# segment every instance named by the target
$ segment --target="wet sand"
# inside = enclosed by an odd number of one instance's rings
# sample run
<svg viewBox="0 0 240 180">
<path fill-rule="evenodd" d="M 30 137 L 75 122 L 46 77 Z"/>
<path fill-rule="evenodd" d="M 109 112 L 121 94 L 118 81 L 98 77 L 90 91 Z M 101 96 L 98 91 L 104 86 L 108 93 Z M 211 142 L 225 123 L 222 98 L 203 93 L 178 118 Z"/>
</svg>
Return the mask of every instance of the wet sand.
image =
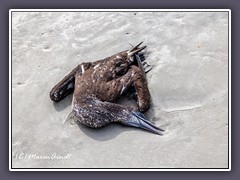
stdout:
<svg viewBox="0 0 240 180">
<path fill-rule="evenodd" d="M 12 149 L 13 155 L 12 168 L 228 168 L 228 12 L 222 12 L 65 12 L 13 12 L 12 23 Z M 156 135 L 142 130 L 115 124 L 96 130 L 70 123 L 65 123 L 71 109 L 71 96 L 58 103 L 53 103 L 49 97 L 49 92 L 54 85 L 79 63 L 98 60 L 130 48 L 129 42 L 134 45 L 142 41 L 147 45 L 147 62 L 155 67 L 147 75 L 152 101 L 151 109 L 145 115 L 158 126 L 166 130 L 164 136 Z"/>
</svg>

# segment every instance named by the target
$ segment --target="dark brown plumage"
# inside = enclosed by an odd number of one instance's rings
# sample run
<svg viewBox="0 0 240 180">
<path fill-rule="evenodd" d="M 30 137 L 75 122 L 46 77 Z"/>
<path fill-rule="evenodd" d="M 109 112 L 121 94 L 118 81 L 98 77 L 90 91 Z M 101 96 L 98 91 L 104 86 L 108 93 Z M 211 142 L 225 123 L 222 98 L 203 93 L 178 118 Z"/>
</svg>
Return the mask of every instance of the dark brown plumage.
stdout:
<svg viewBox="0 0 240 180">
<path fill-rule="evenodd" d="M 162 134 L 162 129 L 156 127 L 148 120 L 144 116 L 141 112 L 144 112 L 148 110 L 150 106 L 150 95 L 147 84 L 145 72 L 139 54 L 146 46 L 140 47 L 141 43 L 130 50 L 123 51 L 105 59 L 92 62 L 84 63 L 80 64 L 75 68 L 51 90 L 50 97 L 53 101 L 58 102 L 68 95 L 73 92 L 73 102 L 72 113 L 80 123 L 92 128 L 99 128 L 114 122 L 118 122 L 130 126 L 139 127 L 158 134 Z M 137 102 L 138 108 L 116 104 L 113 102 L 117 99 L 124 93 L 128 91 L 132 87 L 134 87 L 137 97 Z"/>
</svg>

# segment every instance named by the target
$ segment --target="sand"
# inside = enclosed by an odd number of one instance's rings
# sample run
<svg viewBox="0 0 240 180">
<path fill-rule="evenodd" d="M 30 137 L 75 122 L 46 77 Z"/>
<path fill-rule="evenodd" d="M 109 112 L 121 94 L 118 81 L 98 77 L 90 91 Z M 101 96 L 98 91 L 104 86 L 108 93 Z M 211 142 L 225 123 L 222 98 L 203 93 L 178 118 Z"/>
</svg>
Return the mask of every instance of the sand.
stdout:
<svg viewBox="0 0 240 180">
<path fill-rule="evenodd" d="M 18 168 L 228 168 L 228 12 L 12 12 L 12 168 Z M 57 83 L 72 69 L 79 63 L 98 60 L 130 48 L 129 42 L 134 45 L 142 41 L 147 45 L 147 62 L 155 67 L 147 75 L 152 101 L 151 108 L 145 115 L 158 126 L 166 130 L 163 137 L 142 130 L 114 124 L 98 130 L 91 129 L 71 123 L 65 123 L 71 109 L 71 96 L 58 103 L 53 103 L 49 97 L 50 90 Z"/>
</svg>

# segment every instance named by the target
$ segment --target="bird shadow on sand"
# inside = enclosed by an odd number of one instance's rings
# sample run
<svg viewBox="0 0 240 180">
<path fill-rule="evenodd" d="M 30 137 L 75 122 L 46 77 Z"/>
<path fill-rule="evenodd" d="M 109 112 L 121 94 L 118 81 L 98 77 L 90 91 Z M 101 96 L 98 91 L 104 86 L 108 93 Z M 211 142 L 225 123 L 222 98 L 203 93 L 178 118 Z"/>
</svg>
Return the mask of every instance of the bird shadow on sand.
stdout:
<svg viewBox="0 0 240 180">
<path fill-rule="evenodd" d="M 59 102 L 55 103 L 56 102 L 53 103 L 54 107 L 58 112 L 62 111 L 66 108 L 70 106 L 71 106 L 73 95 L 74 94 L 72 94 L 68 96 Z"/>
<path fill-rule="evenodd" d="M 84 134 L 93 139 L 99 141 L 108 141 L 115 138 L 122 133 L 124 133 L 128 131 L 132 131 L 137 130 L 137 129 L 125 126 L 119 123 L 113 123 L 101 128 L 90 128 L 84 125 L 79 123 L 77 119 L 70 113 L 65 123 L 65 127 L 69 126 L 70 129 L 70 126 L 76 126 L 80 129 L 78 130 L 84 133 Z"/>
<path fill-rule="evenodd" d="M 120 124 L 116 124 L 111 124 L 105 127 L 97 129 L 94 129 L 86 127 L 85 126 L 80 124 L 78 125 L 82 132 L 88 136 L 89 137 L 95 140 L 100 141 L 108 141 L 115 138 L 122 133 L 127 132 L 125 131 L 130 131 L 131 128 L 125 127 Z"/>
<path fill-rule="evenodd" d="M 64 124 L 66 125 L 64 126 L 70 126 L 74 125 L 78 126 L 80 131 L 81 131 L 89 137 L 95 140 L 102 141 L 107 141 L 112 139 L 116 137 L 123 132 L 130 130 L 131 128 L 123 126 L 123 125 L 117 123 L 111 124 L 105 127 L 97 129 L 89 128 L 84 125 L 78 123 L 76 119 L 75 118 L 71 116 L 71 111 L 70 109 L 69 114 Z M 73 95 L 72 94 L 60 101 L 62 102 L 53 103 L 53 105 L 56 111 L 60 112 L 71 106 L 72 100 Z"/>
<path fill-rule="evenodd" d="M 71 115 L 70 111 L 69 114 L 64 124 L 66 125 L 69 124 L 69 126 L 78 126 L 79 130 L 81 131 L 89 137 L 95 140 L 100 141 L 108 141 L 115 138 L 119 135 L 123 133 L 125 133 L 129 131 L 133 131 L 137 134 L 141 131 L 145 131 L 145 133 L 150 133 L 146 131 L 138 128 L 137 128 L 125 126 L 119 123 L 113 123 L 101 128 L 97 129 L 87 127 L 84 125 L 78 123 L 78 120 Z M 73 95 L 72 94 L 64 98 L 61 102 L 55 103 L 54 102 L 54 107 L 58 112 L 62 111 L 68 107 L 71 106 L 72 100 Z M 116 102 L 123 105 L 127 105 L 136 106 L 136 102 L 125 97 L 124 97 L 119 100 Z M 151 113 L 154 117 L 155 112 L 151 110 L 150 115 Z"/>
<path fill-rule="evenodd" d="M 115 138 L 123 133 L 127 133 L 131 131 L 136 133 L 136 136 L 140 135 L 138 134 L 141 133 L 151 133 L 151 132 L 138 128 L 126 126 L 119 123 L 113 123 L 101 128 L 96 129 L 92 128 L 90 128 L 84 125 L 79 123 L 74 120 L 74 118 L 70 116 L 67 120 L 68 123 L 75 126 L 78 126 L 79 130 L 89 137 L 97 141 L 108 141 Z"/>
</svg>

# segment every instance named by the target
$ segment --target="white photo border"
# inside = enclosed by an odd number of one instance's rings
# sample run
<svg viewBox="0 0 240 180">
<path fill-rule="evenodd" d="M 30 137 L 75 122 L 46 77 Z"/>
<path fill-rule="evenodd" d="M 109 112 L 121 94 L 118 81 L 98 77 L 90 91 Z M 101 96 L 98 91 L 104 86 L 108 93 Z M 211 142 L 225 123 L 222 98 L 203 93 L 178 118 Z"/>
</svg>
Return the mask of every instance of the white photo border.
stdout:
<svg viewBox="0 0 240 180">
<path fill-rule="evenodd" d="M 231 171 L 231 10 L 229 9 L 10 9 L 9 12 L 9 171 Z M 12 168 L 12 12 L 228 12 L 228 168 Z"/>
</svg>

